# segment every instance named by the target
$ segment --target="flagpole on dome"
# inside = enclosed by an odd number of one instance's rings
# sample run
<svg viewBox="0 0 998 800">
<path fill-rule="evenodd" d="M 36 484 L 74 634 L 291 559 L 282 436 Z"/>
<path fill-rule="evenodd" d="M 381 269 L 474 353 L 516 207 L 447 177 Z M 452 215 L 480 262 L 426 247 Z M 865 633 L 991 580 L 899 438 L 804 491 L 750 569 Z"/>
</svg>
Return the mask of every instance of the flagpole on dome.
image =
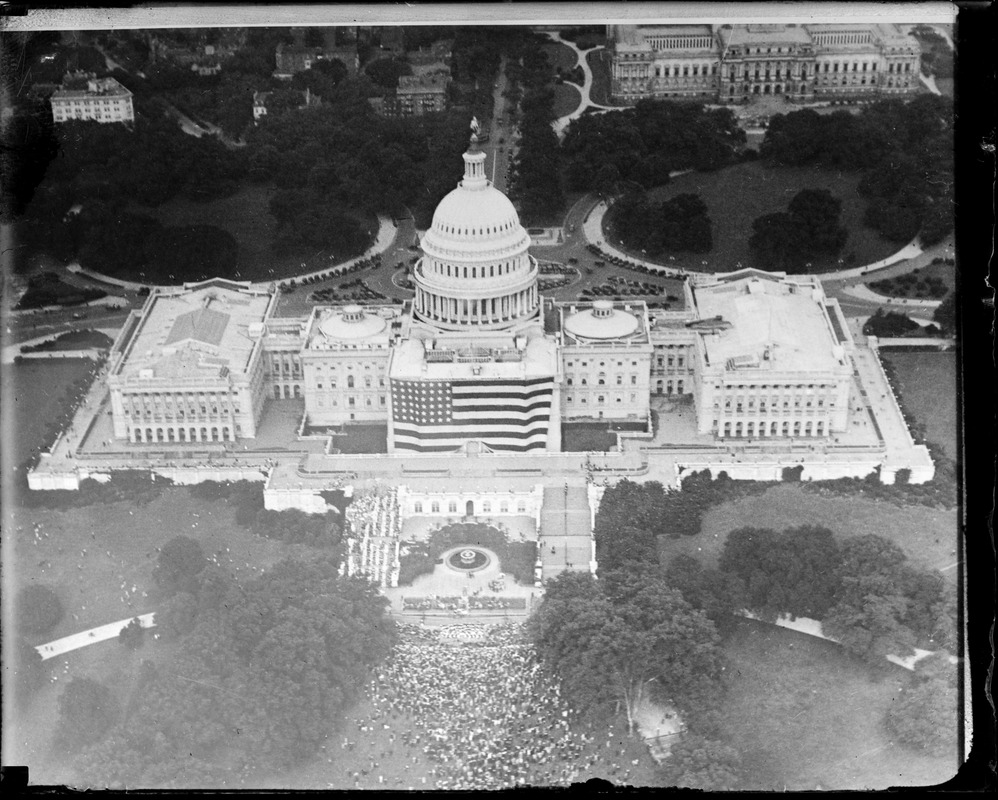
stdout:
<svg viewBox="0 0 998 800">
<path fill-rule="evenodd" d="M 479 123 L 477 117 L 473 117 L 470 126 L 471 133 L 469 146 L 463 157 L 465 164 L 465 171 L 461 186 L 468 189 L 484 188 L 489 183 L 486 177 L 484 165 L 486 154 L 478 148 Z"/>
</svg>

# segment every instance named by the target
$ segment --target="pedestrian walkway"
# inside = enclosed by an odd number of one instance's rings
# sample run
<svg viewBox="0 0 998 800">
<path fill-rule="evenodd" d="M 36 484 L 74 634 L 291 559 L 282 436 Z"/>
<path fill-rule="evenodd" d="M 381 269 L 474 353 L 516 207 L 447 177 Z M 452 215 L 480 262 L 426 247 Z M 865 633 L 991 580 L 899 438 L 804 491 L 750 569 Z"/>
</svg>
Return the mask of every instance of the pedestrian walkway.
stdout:
<svg viewBox="0 0 998 800">
<path fill-rule="evenodd" d="M 879 294 L 873 291 L 866 284 L 856 284 L 842 288 L 844 293 L 862 300 L 888 305 L 905 307 L 914 310 L 933 310 L 941 304 L 942 300 L 936 300 L 916 298 L 895 298 Z"/>
<path fill-rule="evenodd" d="M 781 615 L 771 624 L 835 643 L 842 644 L 839 640 L 824 634 L 822 622 L 813 618 L 799 617 L 794 618 L 788 615 Z M 914 671 L 916 663 L 929 656 L 933 655 L 938 651 L 930 651 L 913 647 L 914 652 L 912 656 L 904 657 L 893 655 L 884 656 L 887 660 L 910 671 Z M 759 621 L 766 621 L 751 612 L 743 610 L 738 612 L 739 616 Z M 951 655 L 948 661 L 954 665 L 958 663 L 958 659 Z"/>
<path fill-rule="evenodd" d="M 587 58 L 588 54 L 594 52 L 605 49 L 601 46 L 597 46 L 588 50 L 582 50 L 573 42 L 562 39 L 559 33 L 550 31 L 545 34 L 551 39 L 570 48 L 576 53 L 577 65 L 582 69 L 584 76 L 584 81 L 582 86 L 569 81 L 565 82 L 579 89 L 581 97 L 578 107 L 569 114 L 559 118 L 552 123 L 552 127 L 560 140 L 564 138 L 567 128 L 572 121 L 579 118 L 587 109 L 592 108 L 608 111 L 619 110 L 624 107 L 599 105 L 591 100 L 591 90 L 593 82 L 593 74 Z"/>
<path fill-rule="evenodd" d="M 135 617 L 128 618 L 79 632 L 36 647 L 43 661 L 56 657 L 99 642 L 117 638 L 123 628 L 130 624 Z M 155 627 L 154 612 L 136 616 L 143 628 Z"/>
</svg>

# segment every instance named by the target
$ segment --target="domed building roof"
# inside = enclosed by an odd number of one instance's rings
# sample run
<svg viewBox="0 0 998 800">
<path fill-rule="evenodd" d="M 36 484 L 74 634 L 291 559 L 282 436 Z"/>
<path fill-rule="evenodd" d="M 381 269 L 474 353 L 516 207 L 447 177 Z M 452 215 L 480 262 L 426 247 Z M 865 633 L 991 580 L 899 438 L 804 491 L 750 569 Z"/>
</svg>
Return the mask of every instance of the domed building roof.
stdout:
<svg viewBox="0 0 998 800">
<path fill-rule="evenodd" d="M 333 339 L 360 339 L 374 336 L 384 331 L 387 325 L 386 320 L 378 316 L 365 313 L 362 307 L 357 305 L 349 305 L 342 308 L 340 312 L 334 313 L 323 319 L 319 325 L 319 330 L 325 337 Z"/>
<path fill-rule="evenodd" d="M 470 148 L 464 155 L 465 165 L 464 177 L 457 187 L 444 197 L 435 210 L 432 223 L 422 240 L 422 248 L 426 253 L 453 259 L 474 260 L 478 257 L 493 257 L 499 252 L 523 251 L 530 246 L 530 237 L 521 225 L 515 208 L 506 195 L 494 187 L 486 178 L 484 169 L 485 153 L 477 148 L 477 137 L 473 136 Z"/>
<path fill-rule="evenodd" d="M 566 331 L 577 338 L 595 340 L 608 340 L 626 337 L 635 332 L 639 326 L 639 319 L 631 314 L 613 307 L 610 301 L 596 301 L 592 308 L 572 314 L 565 320 L 564 327 Z"/>
</svg>

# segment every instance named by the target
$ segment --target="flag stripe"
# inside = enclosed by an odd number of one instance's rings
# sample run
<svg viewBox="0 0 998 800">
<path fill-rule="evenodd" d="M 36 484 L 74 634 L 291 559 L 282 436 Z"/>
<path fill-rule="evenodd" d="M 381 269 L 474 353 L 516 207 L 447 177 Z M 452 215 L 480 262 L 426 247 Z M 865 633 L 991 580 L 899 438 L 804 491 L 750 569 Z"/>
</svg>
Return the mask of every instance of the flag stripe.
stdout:
<svg viewBox="0 0 998 800">
<path fill-rule="evenodd" d="M 441 452 L 456 450 L 470 440 L 480 440 L 493 449 L 520 451 L 546 448 L 552 406 L 554 382 L 551 377 L 526 380 L 491 380 L 452 382 L 446 381 L 393 381 L 391 386 L 392 414 L 395 446 L 403 450 L 421 452 Z"/>
</svg>

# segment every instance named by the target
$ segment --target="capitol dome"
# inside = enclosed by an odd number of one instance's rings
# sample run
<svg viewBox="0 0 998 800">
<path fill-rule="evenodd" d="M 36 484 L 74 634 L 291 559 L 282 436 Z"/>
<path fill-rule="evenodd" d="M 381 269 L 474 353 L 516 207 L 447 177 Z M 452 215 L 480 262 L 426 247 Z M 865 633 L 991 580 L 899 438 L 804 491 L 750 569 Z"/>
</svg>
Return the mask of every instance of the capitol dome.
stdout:
<svg viewBox="0 0 998 800">
<path fill-rule="evenodd" d="M 541 302 L 537 288 L 537 262 L 528 252 L 531 241 L 509 199 L 488 181 L 485 170 L 486 154 L 478 149 L 477 137 L 472 135 L 469 150 L 464 154 L 465 170 L 463 181 L 438 204 L 431 225 L 421 241 L 422 257 L 413 272 L 416 295 L 414 306 L 414 317 L 445 330 L 475 329 L 498 330 L 510 328 L 537 316 Z"/>
</svg>

